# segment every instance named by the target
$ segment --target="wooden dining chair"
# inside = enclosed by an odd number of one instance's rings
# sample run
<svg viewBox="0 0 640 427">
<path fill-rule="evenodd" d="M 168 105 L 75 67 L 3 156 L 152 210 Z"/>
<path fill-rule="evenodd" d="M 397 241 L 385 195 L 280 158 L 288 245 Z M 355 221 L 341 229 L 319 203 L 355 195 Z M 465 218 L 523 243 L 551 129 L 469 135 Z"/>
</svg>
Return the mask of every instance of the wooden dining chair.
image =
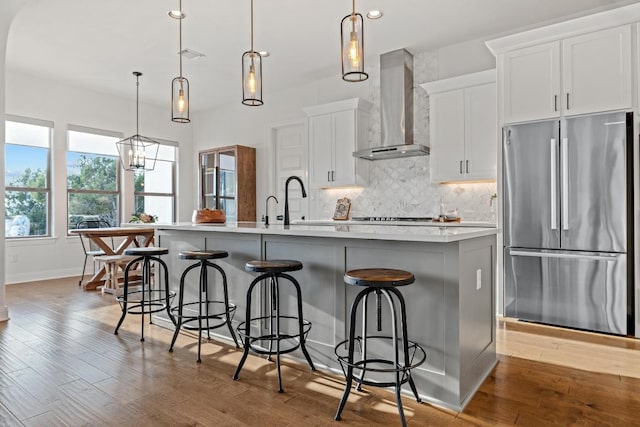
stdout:
<svg viewBox="0 0 640 427">
<path fill-rule="evenodd" d="M 79 234 L 79 236 L 85 257 L 84 258 L 82 274 L 79 283 L 80 287 L 84 278 L 88 258 L 91 257 L 94 262 L 93 270 L 95 274 L 95 257 L 106 255 L 104 251 L 97 246 L 90 238 L 86 238 Z M 82 220 L 76 223 L 75 229 L 104 228 L 112 227 L 106 220 Z M 111 246 L 113 249 L 113 238 L 111 238 Z"/>
</svg>

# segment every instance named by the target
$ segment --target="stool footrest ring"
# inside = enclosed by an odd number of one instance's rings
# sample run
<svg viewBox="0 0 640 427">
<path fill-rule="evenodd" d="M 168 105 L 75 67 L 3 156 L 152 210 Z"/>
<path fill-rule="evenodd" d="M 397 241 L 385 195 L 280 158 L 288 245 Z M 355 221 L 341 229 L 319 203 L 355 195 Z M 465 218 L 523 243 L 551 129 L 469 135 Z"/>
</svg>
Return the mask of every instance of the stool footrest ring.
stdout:
<svg viewBox="0 0 640 427">
<path fill-rule="evenodd" d="M 391 381 L 374 380 L 365 378 L 366 373 L 390 374 L 403 373 L 400 381 L 401 385 L 407 382 L 410 377 L 408 372 L 426 362 L 426 353 L 420 345 L 412 341 L 407 341 L 408 346 L 409 364 L 404 366 L 404 361 L 400 357 L 397 365 L 393 360 L 377 358 L 370 358 L 362 359 L 356 356 L 354 351 L 353 362 L 349 363 L 349 350 L 346 345 L 349 340 L 343 340 L 336 345 L 334 352 L 341 365 L 344 375 L 347 376 L 346 368 L 351 367 L 354 369 L 353 380 L 358 383 L 378 387 L 392 387 L 396 385 L 395 378 Z M 394 337 L 388 336 L 382 336 L 372 335 L 366 337 L 367 341 L 376 340 L 385 340 L 392 341 Z M 355 341 L 361 349 L 362 337 L 357 337 Z M 402 353 L 402 340 L 397 338 L 399 349 Z"/>
<path fill-rule="evenodd" d="M 187 309 L 188 306 L 196 306 L 200 304 L 199 302 L 195 302 L 183 304 L 183 314 L 179 315 L 179 306 L 175 306 L 170 309 L 177 319 L 181 319 L 181 328 L 187 330 L 212 330 L 227 325 L 227 314 L 229 317 L 229 321 L 232 321 L 236 310 L 236 306 L 230 303 L 228 310 L 224 310 L 224 301 L 209 301 L 208 305 L 220 306 L 221 311 L 213 312 L 210 311 L 208 315 L 204 314 L 200 316 L 197 310 L 191 309 Z M 190 324 L 193 322 L 198 322 L 199 318 L 201 321 L 212 320 L 216 320 L 220 322 L 213 325 L 206 326 L 206 325 Z M 184 313 L 184 311 L 188 311 L 188 313 Z"/>
<path fill-rule="evenodd" d="M 236 329 L 242 340 L 249 339 L 250 344 L 249 347 L 254 353 L 266 355 L 274 355 L 278 353 L 276 349 L 268 350 L 253 345 L 254 342 L 265 341 L 271 342 L 298 339 L 296 343 L 290 343 L 291 347 L 280 348 L 279 354 L 284 354 L 292 352 L 299 348 L 301 339 L 305 341 L 312 325 L 310 321 L 302 320 L 303 329 L 301 333 L 281 333 L 277 336 L 273 330 L 260 335 L 252 335 L 246 331 L 250 328 L 251 323 L 272 320 L 269 316 L 250 318 L 248 327 L 246 322 L 241 322 Z M 295 325 L 298 326 L 299 318 L 295 316 L 280 316 L 280 320 L 295 321 Z"/>
</svg>

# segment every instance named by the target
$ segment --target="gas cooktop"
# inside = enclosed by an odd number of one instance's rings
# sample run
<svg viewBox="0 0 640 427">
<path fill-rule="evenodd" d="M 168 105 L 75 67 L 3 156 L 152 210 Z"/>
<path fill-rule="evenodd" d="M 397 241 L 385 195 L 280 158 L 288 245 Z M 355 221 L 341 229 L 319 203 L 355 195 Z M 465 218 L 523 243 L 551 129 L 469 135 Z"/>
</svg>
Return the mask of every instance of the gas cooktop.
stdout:
<svg viewBox="0 0 640 427">
<path fill-rule="evenodd" d="M 405 222 L 426 222 L 434 220 L 432 217 L 397 217 L 375 216 L 367 216 L 365 217 L 352 217 L 351 220 L 356 221 L 360 221 L 383 222 L 390 221 Z"/>
</svg>

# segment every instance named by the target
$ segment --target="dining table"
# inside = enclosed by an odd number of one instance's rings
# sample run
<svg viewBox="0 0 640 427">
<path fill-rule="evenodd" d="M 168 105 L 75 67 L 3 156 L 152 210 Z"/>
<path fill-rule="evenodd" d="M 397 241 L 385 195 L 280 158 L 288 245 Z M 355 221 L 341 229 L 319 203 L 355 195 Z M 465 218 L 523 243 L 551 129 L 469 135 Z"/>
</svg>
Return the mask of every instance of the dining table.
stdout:
<svg viewBox="0 0 640 427">
<path fill-rule="evenodd" d="M 73 234 L 77 234 L 82 237 L 90 240 L 104 252 L 104 256 L 113 256 L 122 255 L 127 248 L 132 246 L 137 247 L 148 247 L 153 243 L 155 230 L 151 227 L 111 227 L 107 228 L 92 228 L 69 230 Z M 94 290 L 105 285 L 107 270 L 103 263 L 96 271 L 92 278 L 82 285 L 84 290 Z M 113 241 L 118 241 L 119 243 L 113 246 L 109 243 Z"/>
</svg>

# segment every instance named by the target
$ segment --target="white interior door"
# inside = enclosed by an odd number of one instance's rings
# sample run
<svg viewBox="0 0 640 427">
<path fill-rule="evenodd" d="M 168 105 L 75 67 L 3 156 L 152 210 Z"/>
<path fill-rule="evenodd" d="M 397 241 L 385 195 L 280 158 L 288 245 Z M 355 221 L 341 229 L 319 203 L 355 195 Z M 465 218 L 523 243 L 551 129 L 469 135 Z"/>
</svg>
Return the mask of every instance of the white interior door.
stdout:
<svg viewBox="0 0 640 427">
<path fill-rule="evenodd" d="M 308 163 L 307 154 L 307 146 L 305 138 L 305 126 L 303 122 L 299 122 L 273 128 L 274 158 L 274 181 L 275 195 L 279 201 L 278 205 L 270 201 L 269 212 L 270 222 L 275 222 L 277 215 L 283 214 L 285 198 L 285 182 L 289 176 L 298 176 L 303 180 L 307 192 L 309 192 L 307 167 Z M 308 198 L 304 199 L 298 182 L 291 182 L 289 189 L 289 211 L 291 220 L 298 220 L 302 218 L 309 218 Z"/>
</svg>

